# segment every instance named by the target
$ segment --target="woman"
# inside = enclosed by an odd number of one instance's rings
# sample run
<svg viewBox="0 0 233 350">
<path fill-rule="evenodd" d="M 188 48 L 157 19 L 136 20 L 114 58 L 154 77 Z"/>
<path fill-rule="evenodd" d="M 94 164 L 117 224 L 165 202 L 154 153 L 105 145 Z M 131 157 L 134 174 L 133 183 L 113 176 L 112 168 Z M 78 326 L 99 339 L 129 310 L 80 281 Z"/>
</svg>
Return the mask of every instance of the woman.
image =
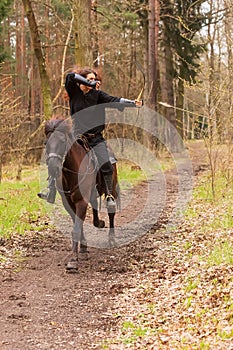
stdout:
<svg viewBox="0 0 233 350">
<path fill-rule="evenodd" d="M 95 108 L 95 106 L 107 103 L 116 102 L 123 104 L 141 107 L 142 105 L 142 101 L 134 101 L 122 98 L 112 96 L 99 89 L 100 87 L 100 82 L 96 71 L 90 68 L 84 68 L 66 75 L 65 87 L 69 97 L 70 112 L 74 127 L 74 132 L 76 136 L 82 134 L 86 136 L 90 145 L 94 150 L 98 160 L 99 168 L 102 172 L 105 182 L 107 192 L 106 195 L 106 204 L 108 208 L 112 208 L 116 206 L 114 198 L 112 194 L 112 181 L 113 167 L 110 161 L 105 139 L 102 134 L 105 128 L 105 117 L 104 104 L 102 107 Z M 52 192 L 52 186 L 50 190 Z"/>
</svg>

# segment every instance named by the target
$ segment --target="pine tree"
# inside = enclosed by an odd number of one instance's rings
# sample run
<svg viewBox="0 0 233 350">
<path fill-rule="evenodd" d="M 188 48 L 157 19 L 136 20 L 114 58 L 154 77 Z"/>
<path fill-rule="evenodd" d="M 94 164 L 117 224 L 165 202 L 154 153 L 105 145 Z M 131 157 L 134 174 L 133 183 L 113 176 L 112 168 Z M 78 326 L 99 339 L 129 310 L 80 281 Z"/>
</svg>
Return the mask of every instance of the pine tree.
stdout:
<svg viewBox="0 0 233 350">
<path fill-rule="evenodd" d="M 199 42 L 197 35 L 201 29 L 206 20 L 206 16 L 203 12 L 202 6 L 204 0 L 199 1 L 193 0 L 181 1 L 183 0 L 171 1 L 167 1 L 161 0 L 161 19 L 163 23 L 163 40 L 162 44 L 166 49 L 166 45 L 169 45 L 172 56 L 165 57 L 167 69 L 169 72 L 170 83 L 166 85 L 173 89 L 174 85 L 174 78 L 176 82 L 176 104 L 173 100 L 173 104 L 177 106 L 176 119 L 176 125 L 181 135 L 183 134 L 183 111 L 184 81 L 191 83 L 195 82 L 199 66 L 198 60 L 204 48 L 203 44 Z"/>
<path fill-rule="evenodd" d="M 4 20 L 9 14 L 11 6 L 13 2 L 13 0 L 1 0 L 0 5 L 0 63 L 4 61 L 9 55 L 9 52 L 6 51 L 4 45 L 4 39 L 2 35 Z"/>
</svg>

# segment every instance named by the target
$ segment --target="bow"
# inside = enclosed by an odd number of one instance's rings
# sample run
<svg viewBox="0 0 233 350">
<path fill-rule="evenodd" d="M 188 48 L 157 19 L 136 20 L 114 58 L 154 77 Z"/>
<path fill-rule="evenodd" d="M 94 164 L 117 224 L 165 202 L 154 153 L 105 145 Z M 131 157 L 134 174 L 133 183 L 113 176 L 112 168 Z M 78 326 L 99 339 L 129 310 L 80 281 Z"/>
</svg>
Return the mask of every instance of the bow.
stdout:
<svg viewBox="0 0 233 350">
<path fill-rule="evenodd" d="M 140 101 L 142 97 L 145 87 L 146 80 L 142 65 L 136 60 L 135 62 L 137 67 L 142 74 L 143 76 L 143 86 L 139 93 L 138 98 L 137 96 L 136 101 Z"/>
</svg>

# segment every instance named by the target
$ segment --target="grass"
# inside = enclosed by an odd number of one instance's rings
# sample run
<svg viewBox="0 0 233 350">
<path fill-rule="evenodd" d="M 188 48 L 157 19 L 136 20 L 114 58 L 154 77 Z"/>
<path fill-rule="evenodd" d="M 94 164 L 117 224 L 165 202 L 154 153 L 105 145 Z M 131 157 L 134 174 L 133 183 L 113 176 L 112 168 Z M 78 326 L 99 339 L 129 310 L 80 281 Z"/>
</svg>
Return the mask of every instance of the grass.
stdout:
<svg viewBox="0 0 233 350">
<path fill-rule="evenodd" d="M 22 174 L 23 181 L 14 181 L 14 167 L 11 172 L 8 167 L 4 175 L 2 183 L 0 185 L 0 210 L 1 214 L 0 231 L 0 236 L 8 238 L 14 233 L 22 235 L 29 230 L 39 230 L 39 226 L 35 225 L 40 218 L 46 216 L 46 209 L 42 202 L 38 199 L 37 194 L 39 190 L 38 171 L 38 167 L 33 168 L 25 168 Z"/>
<path fill-rule="evenodd" d="M 228 230 L 231 230 L 233 226 L 233 186 L 229 186 L 229 183 L 226 178 L 221 172 L 217 172 L 215 179 L 215 199 L 211 193 L 211 187 L 209 179 L 209 174 L 203 176 L 200 185 L 193 191 L 193 200 L 186 212 L 186 221 L 190 220 L 196 232 L 200 234 L 210 234 L 212 238 L 209 252 L 205 255 L 200 257 L 200 260 L 206 262 L 207 266 L 217 266 L 223 264 L 233 265 L 233 244 L 231 236 L 228 234 Z M 217 238 L 220 234 L 221 238 Z"/>
<path fill-rule="evenodd" d="M 233 243 L 227 241 L 222 243 L 220 243 L 217 247 L 216 245 L 207 258 L 207 263 L 211 266 L 221 265 L 222 263 L 226 264 L 233 265 Z"/>
<path fill-rule="evenodd" d="M 123 189 L 127 189 L 132 187 L 135 186 L 140 183 L 148 180 L 153 177 L 156 173 L 163 171 L 165 171 L 171 168 L 173 164 L 170 159 L 170 161 L 166 159 L 163 162 L 162 160 L 160 165 L 159 163 L 152 164 L 152 166 L 147 169 L 141 169 L 140 166 L 135 165 L 133 162 L 127 161 L 123 161 L 119 160 L 117 170 L 118 168 L 118 175 L 120 186 Z"/>
<path fill-rule="evenodd" d="M 232 182 L 230 183 L 221 171 L 216 171 L 215 176 L 214 187 L 215 193 L 215 197 L 213 197 L 212 189 L 211 184 L 211 177 L 209 173 L 202 177 L 202 181 L 201 182 L 194 192 L 194 198 L 207 201 L 216 202 L 223 202 L 226 200 L 233 200 L 233 184 Z"/>
<path fill-rule="evenodd" d="M 187 218 L 200 220 L 207 207 L 208 212 L 207 219 L 202 224 L 202 229 L 203 231 L 223 229 L 223 230 L 228 229 L 233 227 L 233 185 L 229 186 L 227 179 L 220 173 L 216 173 L 215 186 L 215 196 L 214 198 L 211 192 L 211 185 L 209 179 L 209 175 L 203 176 L 202 180 L 198 187 L 194 189 L 193 194 L 193 200 L 191 204 L 187 209 L 185 214 Z"/>
<path fill-rule="evenodd" d="M 188 278 L 187 283 L 185 287 L 185 291 L 188 292 L 190 292 L 198 287 L 199 283 L 199 280 L 193 280 L 192 278 Z"/>
<path fill-rule="evenodd" d="M 18 234 L 23 235 L 26 231 L 41 230 L 44 228 L 42 224 L 38 225 L 38 220 L 46 217 L 48 208 L 43 201 L 39 200 L 37 194 L 40 189 L 40 182 L 41 170 L 39 166 L 24 167 L 22 174 L 22 181 L 16 181 L 16 168 L 12 165 L 3 168 L 3 177 L 2 182 L 0 185 L 0 211 L 1 215 L 0 230 L 0 236 L 6 238 L 10 238 L 12 234 Z M 145 174 L 140 170 L 132 170 L 129 163 L 125 164 L 120 162 L 118 169 L 118 173 L 120 185 L 122 188 L 126 188 L 134 186 L 141 182 L 146 180 Z M 47 175 L 47 168 L 45 171 L 43 182 Z M 45 188 L 47 185 L 46 180 L 44 184 Z"/>
<path fill-rule="evenodd" d="M 221 339 L 224 340 L 232 339 L 233 337 L 233 328 L 230 329 L 226 331 L 227 330 L 222 330 L 218 329 L 218 334 Z"/>
</svg>

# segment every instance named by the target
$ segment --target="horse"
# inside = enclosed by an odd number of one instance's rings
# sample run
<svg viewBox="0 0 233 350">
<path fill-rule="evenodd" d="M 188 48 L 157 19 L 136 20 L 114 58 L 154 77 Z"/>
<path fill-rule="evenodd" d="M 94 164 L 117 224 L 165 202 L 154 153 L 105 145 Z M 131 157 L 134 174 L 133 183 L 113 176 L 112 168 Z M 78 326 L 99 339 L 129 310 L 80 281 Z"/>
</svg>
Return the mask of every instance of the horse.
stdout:
<svg viewBox="0 0 233 350">
<path fill-rule="evenodd" d="M 55 179 L 57 191 L 59 192 L 64 207 L 69 214 L 73 222 L 72 237 L 72 251 L 71 256 L 66 266 L 66 271 L 74 271 L 78 270 L 78 253 L 87 253 L 87 242 L 84 233 L 83 226 L 89 202 L 91 204 L 93 216 L 93 226 L 100 228 L 105 227 L 105 222 L 99 219 L 97 202 L 97 198 L 106 193 L 105 184 L 98 168 L 98 163 L 93 150 L 88 146 L 88 142 L 81 134 L 77 141 L 72 134 L 72 125 L 69 120 L 57 119 L 51 119 L 45 123 L 46 147 L 46 161 L 48 168 L 48 175 Z M 115 234 L 114 225 L 115 210 L 108 208 L 109 226 L 109 242 L 111 246 L 115 244 L 114 238 Z M 113 164 L 113 196 L 119 200 L 119 189 L 116 164 Z"/>
</svg>

